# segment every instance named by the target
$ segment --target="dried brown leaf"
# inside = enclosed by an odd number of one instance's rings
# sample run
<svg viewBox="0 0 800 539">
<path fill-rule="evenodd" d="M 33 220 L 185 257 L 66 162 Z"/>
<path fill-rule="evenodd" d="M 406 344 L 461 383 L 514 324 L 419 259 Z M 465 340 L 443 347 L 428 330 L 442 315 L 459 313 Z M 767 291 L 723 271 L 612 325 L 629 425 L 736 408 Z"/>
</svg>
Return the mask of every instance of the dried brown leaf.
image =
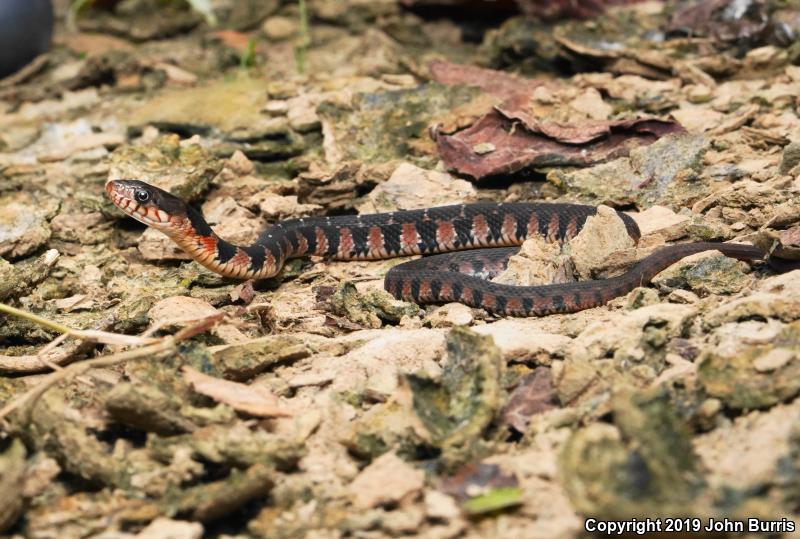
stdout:
<svg viewBox="0 0 800 539">
<path fill-rule="evenodd" d="M 531 416 L 544 412 L 557 406 L 557 398 L 550 369 L 545 367 L 537 367 L 534 371 L 524 376 L 519 384 L 512 392 L 502 414 L 503 420 L 520 433 L 525 433 Z"/>
<path fill-rule="evenodd" d="M 709 36 L 720 42 L 741 41 L 751 41 L 758 42 L 770 22 L 766 2 L 749 2 L 739 5 L 732 0 L 710 0 L 708 1 L 687 3 L 684 7 L 675 11 L 668 22 L 666 29 L 669 34 L 700 36 Z"/>
<path fill-rule="evenodd" d="M 252 280 L 248 280 L 243 283 L 235 287 L 230 293 L 231 301 L 235 302 L 241 300 L 245 305 L 249 305 L 253 300 L 255 296 L 255 292 Z"/>
<path fill-rule="evenodd" d="M 489 464 L 482 462 L 475 462 L 464 466 L 454 475 L 442 478 L 440 484 L 440 490 L 452 496 L 461 502 L 473 497 L 484 493 L 492 489 L 509 488 L 516 487 L 520 484 L 514 473 L 506 473 L 497 464 Z"/>
<path fill-rule="evenodd" d="M 434 129 L 432 135 L 437 144 L 440 155 L 448 168 L 477 179 L 496 175 L 514 173 L 530 166 L 587 165 L 626 155 L 632 145 L 647 145 L 668 134 L 684 132 L 682 126 L 674 121 L 651 118 L 640 118 L 629 120 L 601 121 L 588 121 L 578 125 L 567 125 L 540 121 L 515 107 L 504 108 L 496 107 L 468 128 L 451 135 L 443 134 Z M 488 147 L 493 147 L 492 151 L 483 151 Z"/>
</svg>

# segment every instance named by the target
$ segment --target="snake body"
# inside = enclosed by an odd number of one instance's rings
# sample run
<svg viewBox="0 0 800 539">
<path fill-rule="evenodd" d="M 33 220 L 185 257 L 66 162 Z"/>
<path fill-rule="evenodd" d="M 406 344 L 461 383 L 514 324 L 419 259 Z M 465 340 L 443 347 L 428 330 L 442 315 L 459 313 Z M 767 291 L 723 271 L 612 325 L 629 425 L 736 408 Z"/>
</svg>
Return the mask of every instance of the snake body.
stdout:
<svg viewBox="0 0 800 539">
<path fill-rule="evenodd" d="M 608 279 L 536 286 L 517 286 L 495 283 L 487 280 L 503 270 L 509 258 L 526 238 L 539 234 L 549 242 L 564 243 L 577 235 L 589 217 L 596 213 L 596 208 L 588 205 L 555 203 L 488 203 L 466 204 L 368 215 L 300 218 L 282 221 L 267 229 L 251 246 L 235 246 L 216 235 L 201 214 L 172 194 L 138 180 L 113 180 L 106 183 L 106 190 L 113 203 L 128 215 L 163 232 L 200 264 L 221 275 L 243 279 L 264 279 L 278 274 L 288 259 L 310 255 L 342 260 L 367 260 L 414 255 L 433 255 L 394 266 L 386 275 L 384 288 L 397 298 L 422 303 L 456 301 L 496 313 L 517 316 L 536 316 L 577 311 L 601 305 L 647 282 L 668 266 L 688 255 L 709 250 L 716 250 L 741 260 L 759 259 L 764 255 L 757 247 L 745 244 L 708 242 L 670 245 L 662 248 L 637 263 L 622 275 Z M 640 231 L 634 220 L 627 215 L 619 213 L 631 238 L 638 242 Z"/>
</svg>

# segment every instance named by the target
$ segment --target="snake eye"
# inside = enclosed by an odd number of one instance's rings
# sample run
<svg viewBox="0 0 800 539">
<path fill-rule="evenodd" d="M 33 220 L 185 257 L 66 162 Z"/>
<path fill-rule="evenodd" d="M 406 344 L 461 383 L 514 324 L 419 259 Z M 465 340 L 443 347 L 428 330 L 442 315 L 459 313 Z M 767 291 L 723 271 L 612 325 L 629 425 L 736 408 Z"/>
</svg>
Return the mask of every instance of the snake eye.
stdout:
<svg viewBox="0 0 800 539">
<path fill-rule="evenodd" d="M 143 203 L 150 199 L 150 195 L 146 190 L 142 189 L 137 189 L 134 193 L 134 197 L 138 203 Z"/>
</svg>

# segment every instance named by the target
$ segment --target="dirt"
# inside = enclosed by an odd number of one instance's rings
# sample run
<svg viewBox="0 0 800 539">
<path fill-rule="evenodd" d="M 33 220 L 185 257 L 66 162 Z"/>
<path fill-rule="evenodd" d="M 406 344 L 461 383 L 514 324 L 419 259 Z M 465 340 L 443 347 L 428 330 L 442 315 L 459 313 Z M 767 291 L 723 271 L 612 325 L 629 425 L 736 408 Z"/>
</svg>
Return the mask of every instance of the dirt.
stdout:
<svg viewBox="0 0 800 539">
<path fill-rule="evenodd" d="M 151 0 L 96 1 L 67 26 L 67 0 L 58 0 L 53 48 L 32 65 L 0 82 L 0 533 L 12 537 L 288 537 L 583 538 L 586 519 L 623 521 L 634 518 L 763 519 L 758 536 L 791 536 L 787 523 L 800 522 L 800 437 L 797 432 L 800 352 L 800 86 L 800 7 L 790 2 L 706 2 L 702 9 L 689 2 L 461 2 L 331 0 L 210 2 L 215 23 L 186 4 Z M 564 248 L 533 237 L 496 280 L 510 284 L 562 283 L 616 275 L 666 242 L 748 241 L 784 258 L 782 264 L 743 263 L 712 252 L 686 258 L 627 295 L 585 312 L 536 318 L 506 318 L 458 304 L 420 306 L 397 300 L 383 290 L 383 276 L 400 260 L 362 261 L 293 260 L 277 278 L 251 283 L 231 281 L 202 268 L 164 236 L 124 216 L 105 196 L 104 183 L 117 178 L 141 179 L 169 190 L 200 209 L 220 236 L 245 245 L 273 222 L 294 217 L 383 212 L 479 201 L 561 201 L 598 205 L 598 215 Z M 634 246 L 614 208 L 638 221 L 643 237 Z"/>
</svg>

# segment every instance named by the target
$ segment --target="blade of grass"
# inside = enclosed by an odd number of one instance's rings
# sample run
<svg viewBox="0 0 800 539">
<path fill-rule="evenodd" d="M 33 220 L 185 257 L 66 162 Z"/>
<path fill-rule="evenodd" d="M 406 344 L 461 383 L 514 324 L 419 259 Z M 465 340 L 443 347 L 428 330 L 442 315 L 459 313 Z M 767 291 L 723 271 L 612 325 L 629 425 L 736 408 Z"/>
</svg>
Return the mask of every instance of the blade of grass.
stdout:
<svg viewBox="0 0 800 539">
<path fill-rule="evenodd" d="M 298 73 L 305 74 L 305 68 L 306 54 L 311 42 L 310 40 L 307 5 L 305 0 L 298 0 L 299 16 L 299 33 L 295 47 L 295 60 Z"/>
</svg>

